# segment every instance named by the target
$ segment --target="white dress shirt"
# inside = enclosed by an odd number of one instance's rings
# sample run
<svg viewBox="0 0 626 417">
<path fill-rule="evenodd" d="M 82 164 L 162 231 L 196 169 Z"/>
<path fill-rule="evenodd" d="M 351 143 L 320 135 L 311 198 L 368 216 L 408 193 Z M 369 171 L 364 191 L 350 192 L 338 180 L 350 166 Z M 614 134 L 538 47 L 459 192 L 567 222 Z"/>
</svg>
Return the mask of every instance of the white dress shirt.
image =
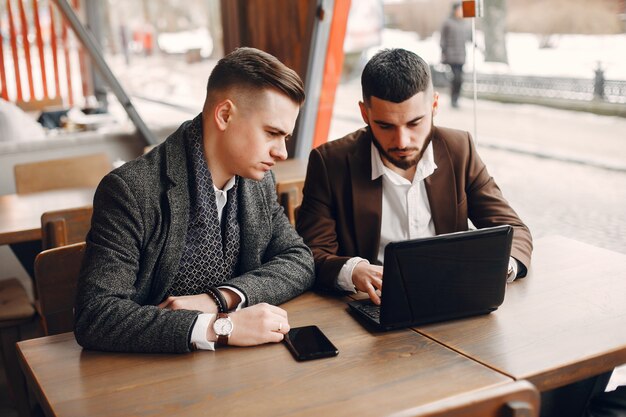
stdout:
<svg viewBox="0 0 626 417">
<path fill-rule="evenodd" d="M 371 153 L 372 181 L 382 176 L 382 206 L 380 240 L 377 259 L 384 266 L 384 254 L 385 246 L 391 242 L 426 237 L 431 237 L 436 235 L 429 202 L 424 180 L 435 172 L 437 166 L 435 162 L 432 144 L 428 145 L 416 167 L 414 178 L 411 182 L 384 165 L 378 149 L 372 144 Z M 353 257 L 346 262 L 340 271 L 337 280 L 337 287 L 342 290 L 355 292 L 355 287 L 352 281 L 352 273 L 357 264 L 361 262 L 370 262 L 365 259 L 358 257 Z M 512 271 L 508 276 L 508 283 L 516 277 L 518 268 L 517 262 L 511 257 L 509 264 Z"/>
<path fill-rule="evenodd" d="M 215 350 L 214 342 L 209 342 L 206 337 L 208 328 L 214 322 L 216 315 L 211 313 L 201 313 L 197 319 L 192 330 L 191 339 L 191 343 L 195 345 L 197 349 L 208 350 Z M 223 211 L 228 201 L 228 191 L 235 186 L 235 177 L 232 177 L 226 184 L 222 190 L 213 185 L 217 206 L 218 217 L 222 226 L 224 221 L 223 215 Z M 225 285 L 217 288 L 228 288 L 237 294 L 242 300 L 236 308 L 235 310 L 240 310 L 245 302 L 245 296 L 238 290 L 236 288 Z"/>
<path fill-rule="evenodd" d="M 382 176 L 382 206 L 380 240 L 377 260 L 384 265 L 384 254 L 385 246 L 390 242 L 432 236 L 436 235 L 424 180 L 434 172 L 437 167 L 434 161 L 434 156 L 432 144 L 428 145 L 417 165 L 413 181 L 408 180 L 384 165 L 378 150 L 372 143 L 371 150 L 372 181 Z M 355 257 L 346 262 L 340 271 L 337 283 L 339 288 L 348 291 L 356 291 L 352 281 L 352 272 L 358 263 L 366 260 L 359 257 Z"/>
<path fill-rule="evenodd" d="M 434 161 L 433 149 L 430 143 L 417 165 L 414 177 L 411 182 L 384 165 L 377 148 L 373 144 L 371 153 L 372 165 L 372 181 L 382 176 L 382 204 L 380 241 L 377 260 L 384 264 L 384 251 L 387 244 L 391 242 L 432 236 L 436 234 L 424 180 L 434 172 L 437 167 Z"/>
</svg>

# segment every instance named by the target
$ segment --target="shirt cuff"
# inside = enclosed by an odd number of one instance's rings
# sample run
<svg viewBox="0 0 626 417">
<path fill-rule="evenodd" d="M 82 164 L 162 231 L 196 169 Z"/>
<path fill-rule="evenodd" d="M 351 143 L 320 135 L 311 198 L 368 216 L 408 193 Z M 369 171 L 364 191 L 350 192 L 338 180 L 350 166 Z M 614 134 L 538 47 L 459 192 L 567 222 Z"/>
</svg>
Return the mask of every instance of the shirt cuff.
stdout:
<svg viewBox="0 0 626 417">
<path fill-rule="evenodd" d="M 346 261 L 342 267 L 339 273 L 337 280 L 337 287 L 342 290 L 347 291 L 355 293 L 356 291 L 355 287 L 352 280 L 352 274 L 354 269 L 358 263 L 362 262 L 366 262 L 369 264 L 369 260 L 358 257 L 353 257 Z"/>
<path fill-rule="evenodd" d="M 507 276 L 507 283 L 509 283 L 513 282 L 516 278 L 518 273 L 519 267 L 518 262 L 515 258 L 511 257 L 510 256 L 509 263 L 509 270 L 511 271 Z"/>
<path fill-rule="evenodd" d="M 230 309 L 229 311 L 238 311 L 242 309 L 246 302 L 246 299 L 243 293 L 239 290 L 235 288 L 230 286 L 225 285 L 223 286 L 219 286 L 218 289 L 221 288 L 225 288 L 230 290 L 234 292 L 240 297 L 241 301 L 234 309 Z"/>
<path fill-rule="evenodd" d="M 209 342 L 206 337 L 208 328 L 213 322 L 216 316 L 215 314 L 209 313 L 200 313 L 197 319 L 192 330 L 191 339 L 191 343 L 196 349 L 203 350 L 215 350 L 214 342 Z"/>
</svg>

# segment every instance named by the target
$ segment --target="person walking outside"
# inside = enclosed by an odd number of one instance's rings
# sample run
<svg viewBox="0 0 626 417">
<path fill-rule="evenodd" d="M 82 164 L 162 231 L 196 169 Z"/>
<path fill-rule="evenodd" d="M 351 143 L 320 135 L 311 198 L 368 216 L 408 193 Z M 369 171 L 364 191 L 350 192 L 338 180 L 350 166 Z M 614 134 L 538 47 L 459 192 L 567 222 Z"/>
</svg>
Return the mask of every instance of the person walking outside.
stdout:
<svg viewBox="0 0 626 417">
<path fill-rule="evenodd" d="M 457 108 L 463 81 L 463 66 L 466 60 L 466 52 L 465 43 L 470 41 L 470 32 L 463 18 L 461 2 L 455 2 L 452 7 L 451 15 L 446 20 L 443 25 L 441 30 L 440 43 L 442 55 L 442 63 L 449 65 L 453 76 L 451 84 L 451 103 L 452 107 Z"/>
</svg>

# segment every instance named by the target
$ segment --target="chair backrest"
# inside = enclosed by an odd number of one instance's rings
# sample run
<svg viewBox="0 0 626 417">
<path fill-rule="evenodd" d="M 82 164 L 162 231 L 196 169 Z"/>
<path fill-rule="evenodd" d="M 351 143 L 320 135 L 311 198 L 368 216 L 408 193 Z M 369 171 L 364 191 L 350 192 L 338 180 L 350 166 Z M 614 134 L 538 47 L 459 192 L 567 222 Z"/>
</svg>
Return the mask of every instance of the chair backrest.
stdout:
<svg viewBox="0 0 626 417">
<path fill-rule="evenodd" d="M 47 212 L 43 213 L 41 217 L 42 233 L 42 248 L 43 250 L 85 241 L 86 236 L 91 227 L 91 219 L 93 212 L 93 206 L 84 206 L 86 207 L 73 208 Z"/>
<path fill-rule="evenodd" d="M 277 183 L 276 188 L 279 203 L 283 208 L 290 222 L 295 225 L 295 209 L 302 203 L 302 192 L 305 180 L 299 179 L 297 180 L 282 181 Z"/>
<path fill-rule="evenodd" d="M 540 401 L 537 389 L 529 381 L 518 381 L 453 397 L 393 414 L 389 417 L 538 417 Z"/>
<path fill-rule="evenodd" d="M 82 242 L 76 244 L 45 250 L 36 257 L 35 264 L 35 276 L 38 298 L 38 308 L 44 331 L 46 335 L 53 335 L 73 330 L 74 314 L 74 305 L 78 278 L 85 250 L 86 244 Z"/>
<path fill-rule="evenodd" d="M 106 153 L 100 153 L 68 158 L 25 163 L 15 165 L 14 169 L 16 192 L 21 194 L 65 188 L 86 187 L 95 187 L 106 174 L 113 168 Z"/>
</svg>

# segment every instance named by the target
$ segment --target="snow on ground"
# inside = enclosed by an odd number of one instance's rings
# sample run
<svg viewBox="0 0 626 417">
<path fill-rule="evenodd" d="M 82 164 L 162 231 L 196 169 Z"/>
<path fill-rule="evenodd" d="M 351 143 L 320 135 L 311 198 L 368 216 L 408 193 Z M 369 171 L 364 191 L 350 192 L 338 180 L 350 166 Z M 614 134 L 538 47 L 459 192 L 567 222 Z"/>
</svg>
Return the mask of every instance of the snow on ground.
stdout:
<svg viewBox="0 0 626 417">
<path fill-rule="evenodd" d="M 476 69 L 478 73 L 500 73 L 522 75 L 592 78 L 599 62 L 605 70 L 605 78 L 609 79 L 626 80 L 626 34 L 598 36 L 582 35 L 552 35 L 553 48 L 539 48 L 540 36 L 526 33 L 508 33 L 506 39 L 509 64 L 504 64 L 484 62 L 484 56 L 479 47 L 476 52 Z M 416 33 L 392 29 L 384 29 L 382 45 L 367 51 L 367 58 L 371 57 L 380 48 L 401 47 L 415 52 L 431 64 L 438 64 L 441 59 L 438 32 L 426 39 L 420 39 Z M 466 71 L 471 70 L 473 51 L 472 45 L 468 43 Z M 476 41 L 477 45 L 484 45 L 483 34 L 477 30 Z"/>
</svg>

